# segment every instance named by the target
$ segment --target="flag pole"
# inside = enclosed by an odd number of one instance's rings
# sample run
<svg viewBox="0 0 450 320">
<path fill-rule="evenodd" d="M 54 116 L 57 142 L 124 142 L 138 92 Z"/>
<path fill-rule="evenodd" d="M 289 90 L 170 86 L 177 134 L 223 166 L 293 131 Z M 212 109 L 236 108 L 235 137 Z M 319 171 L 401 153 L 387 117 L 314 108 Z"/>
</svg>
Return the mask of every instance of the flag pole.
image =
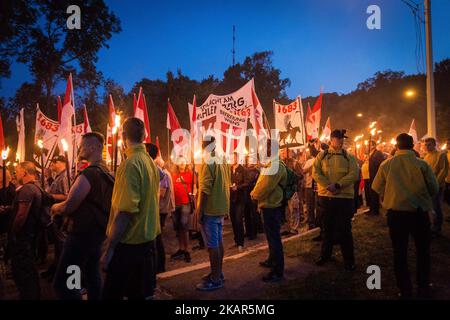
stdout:
<svg viewBox="0 0 450 320">
<path fill-rule="evenodd" d="M 72 130 L 72 144 L 73 142 L 72 148 L 73 152 L 72 157 L 72 168 L 75 163 L 75 177 L 77 174 L 77 161 L 76 152 L 77 154 L 76 147 L 76 134 L 77 133 Z M 76 132 L 76 111 L 74 95 L 74 91 L 72 75 L 70 72 L 71 92 L 71 96 L 73 105 L 74 113 L 72 120 L 73 124 L 73 128 Z M 69 185 L 70 187 L 70 183 L 69 181 Z"/>
<path fill-rule="evenodd" d="M 167 157 L 168 161 L 171 161 L 170 156 L 170 135 L 168 127 L 167 130 Z"/>
</svg>

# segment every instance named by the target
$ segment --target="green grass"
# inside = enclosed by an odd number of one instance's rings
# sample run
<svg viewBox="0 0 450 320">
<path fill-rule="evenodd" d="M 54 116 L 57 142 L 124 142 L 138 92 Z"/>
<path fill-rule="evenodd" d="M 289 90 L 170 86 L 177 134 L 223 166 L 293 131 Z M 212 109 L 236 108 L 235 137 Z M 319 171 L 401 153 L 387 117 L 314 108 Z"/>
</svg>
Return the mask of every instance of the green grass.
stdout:
<svg viewBox="0 0 450 320">
<path fill-rule="evenodd" d="M 398 291 L 394 277 L 392 251 L 391 243 L 388 233 L 385 215 L 377 217 L 359 216 L 353 224 L 353 231 L 357 271 L 349 272 L 344 270 L 339 246 L 335 246 L 334 251 L 337 262 L 328 264 L 324 267 L 314 267 L 314 272 L 309 274 L 306 278 L 290 280 L 265 295 L 264 299 L 395 299 Z M 449 237 L 450 233 L 449 223 L 447 221 L 444 228 L 444 237 L 438 240 L 432 240 L 432 270 L 431 279 L 434 285 L 433 299 L 450 299 L 450 241 Z M 311 263 L 320 255 L 320 243 L 313 242 L 309 238 L 292 242 L 288 242 L 285 246 L 285 254 L 289 257 Z M 366 282 L 369 275 L 365 271 L 369 265 L 378 265 L 381 270 L 381 290 L 367 290 Z M 410 270 L 413 284 L 415 280 L 415 254 L 414 245 L 411 238 L 409 249 Z M 447 215 L 450 210 L 446 207 Z"/>
</svg>

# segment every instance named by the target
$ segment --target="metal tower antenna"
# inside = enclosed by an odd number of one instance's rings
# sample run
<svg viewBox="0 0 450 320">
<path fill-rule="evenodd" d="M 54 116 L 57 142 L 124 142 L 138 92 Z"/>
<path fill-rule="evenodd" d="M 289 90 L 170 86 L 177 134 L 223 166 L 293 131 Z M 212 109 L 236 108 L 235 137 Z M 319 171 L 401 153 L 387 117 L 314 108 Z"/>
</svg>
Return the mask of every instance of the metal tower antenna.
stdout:
<svg viewBox="0 0 450 320">
<path fill-rule="evenodd" d="M 232 64 L 234 67 L 235 63 L 235 25 L 233 25 L 233 41 L 232 56 Z"/>
</svg>

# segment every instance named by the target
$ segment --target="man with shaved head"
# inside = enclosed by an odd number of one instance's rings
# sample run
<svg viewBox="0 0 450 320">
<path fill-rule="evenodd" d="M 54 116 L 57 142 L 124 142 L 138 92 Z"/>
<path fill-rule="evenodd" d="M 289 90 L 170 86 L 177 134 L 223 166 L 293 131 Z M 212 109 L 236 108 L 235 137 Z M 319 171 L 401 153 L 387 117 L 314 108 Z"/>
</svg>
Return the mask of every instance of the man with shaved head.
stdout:
<svg viewBox="0 0 450 320">
<path fill-rule="evenodd" d="M 26 300 L 38 300 L 40 297 L 40 290 L 38 272 L 35 263 L 35 253 L 34 251 L 37 233 L 39 229 L 39 218 L 42 207 L 42 192 L 37 184 L 37 174 L 35 165 L 31 162 L 22 162 L 17 166 L 16 173 L 17 180 L 20 185 L 17 190 L 17 194 L 13 204 L 13 212 L 12 223 L 10 231 L 10 246 L 12 273 L 16 285 L 19 291 L 20 298 Z"/>
<path fill-rule="evenodd" d="M 78 154 L 79 161 L 85 160 L 90 164 L 76 178 L 65 201 L 54 205 L 52 209 L 52 215 L 62 215 L 69 218 L 69 225 L 68 234 L 66 238 L 56 271 L 53 284 L 56 293 L 59 299 L 70 300 L 81 300 L 80 290 L 67 288 L 67 279 L 72 275 L 67 273 L 68 267 L 72 265 L 79 266 L 83 272 L 83 276 L 86 281 L 86 287 L 89 300 L 98 300 L 101 295 L 101 278 L 99 264 L 101 253 L 101 248 L 105 235 L 106 225 L 111 204 L 111 198 L 114 181 L 113 177 L 109 174 L 106 164 L 102 159 L 102 153 L 104 141 L 103 134 L 93 132 L 83 135 Z"/>
</svg>

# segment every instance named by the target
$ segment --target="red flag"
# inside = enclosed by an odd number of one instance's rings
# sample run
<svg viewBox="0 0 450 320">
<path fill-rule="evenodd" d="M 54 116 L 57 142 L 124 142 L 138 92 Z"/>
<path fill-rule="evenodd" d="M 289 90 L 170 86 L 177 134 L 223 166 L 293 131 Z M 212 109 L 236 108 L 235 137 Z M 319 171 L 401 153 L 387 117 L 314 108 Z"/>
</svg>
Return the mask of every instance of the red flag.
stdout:
<svg viewBox="0 0 450 320">
<path fill-rule="evenodd" d="M 1 115 L 0 113 L 0 150 L 4 150 L 5 148 L 4 134 L 3 129 L 3 125 Z"/>
<path fill-rule="evenodd" d="M 325 139 L 328 140 L 330 139 L 331 133 L 331 129 L 330 118 L 328 117 L 327 121 L 324 128 L 323 127 L 322 133 L 321 140 Z"/>
<path fill-rule="evenodd" d="M 178 120 L 172 106 L 171 105 L 169 98 L 168 101 L 168 106 L 167 121 L 166 126 L 173 134 L 174 130 L 179 129 L 181 128 Z"/>
<path fill-rule="evenodd" d="M 59 141 L 65 140 L 68 145 L 68 162 L 70 166 L 75 159 L 76 151 L 76 145 L 73 140 L 72 128 L 74 125 L 75 109 L 73 99 L 73 89 L 72 76 L 70 73 L 67 82 L 66 90 L 64 98 L 64 102 L 61 113 L 61 117 L 58 137 Z M 61 146 L 60 150 L 64 149 Z"/>
<path fill-rule="evenodd" d="M 145 96 L 143 93 L 144 109 L 144 121 L 146 128 L 147 133 L 148 131 L 148 135 L 147 138 L 143 141 L 146 143 L 151 143 L 151 137 L 150 124 L 148 114 L 148 110 Z"/>
<path fill-rule="evenodd" d="M 309 102 L 308 104 L 306 118 L 306 127 L 307 137 L 307 141 L 309 141 L 312 139 L 313 125 L 312 121 L 311 120 L 311 115 L 312 111 L 311 110 Z"/>
<path fill-rule="evenodd" d="M 58 120 L 58 123 L 61 123 L 61 118 L 62 108 L 62 104 L 60 96 L 58 96 L 57 103 Z"/>
<path fill-rule="evenodd" d="M 142 87 L 140 87 L 140 88 L 136 104 L 136 108 L 134 116 L 138 118 L 144 122 L 145 128 L 146 133 L 144 141 L 146 143 L 151 143 L 150 126 L 148 115 L 148 112 L 146 103 L 145 98 L 142 91 Z"/>
<path fill-rule="evenodd" d="M 311 118 L 314 120 L 315 126 L 317 128 L 317 132 L 320 127 L 321 117 L 321 111 L 323 94 L 321 91 L 319 98 L 316 101 L 312 110 Z"/>
<path fill-rule="evenodd" d="M 112 128 L 115 126 L 115 108 L 112 96 L 113 95 L 109 95 L 109 127 Z"/>
<path fill-rule="evenodd" d="M 87 111 L 86 105 L 84 105 L 83 111 L 84 121 L 84 125 L 83 130 L 84 128 L 84 134 L 92 132 L 92 130 L 89 121 Z"/>
</svg>

